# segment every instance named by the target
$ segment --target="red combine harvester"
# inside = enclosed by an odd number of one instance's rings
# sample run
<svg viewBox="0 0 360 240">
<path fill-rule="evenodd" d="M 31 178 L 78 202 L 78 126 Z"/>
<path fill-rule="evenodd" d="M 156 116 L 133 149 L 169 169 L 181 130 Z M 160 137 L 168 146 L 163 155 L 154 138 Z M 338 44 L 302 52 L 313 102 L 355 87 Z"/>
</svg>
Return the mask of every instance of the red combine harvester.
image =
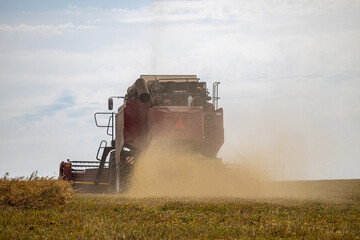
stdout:
<svg viewBox="0 0 360 240">
<path fill-rule="evenodd" d="M 223 109 L 218 107 L 218 86 L 221 82 L 214 82 L 213 87 L 212 104 L 205 82 L 200 82 L 196 75 L 141 75 L 129 89 L 124 97 L 109 97 L 108 102 L 109 111 L 113 109 L 113 98 L 124 98 L 124 104 L 118 108 L 117 113 L 111 112 L 99 112 L 94 114 L 96 126 L 106 128 L 108 135 L 112 138 L 110 147 L 105 140 L 101 141 L 96 157 L 98 161 L 68 161 L 60 163 L 60 178 L 72 181 L 74 188 L 81 192 L 124 192 L 129 186 L 131 179 L 131 173 L 139 155 L 149 144 L 150 140 L 171 142 L 176 144 L 175 146 L 186 146 L 193 151 L 199 152 L 206 158 L 217 159 L 217 154 L 224 142 Z M 101 125 L 97 119 L 102 116 L 108 117 L 108 124 Z"/>
</svg>

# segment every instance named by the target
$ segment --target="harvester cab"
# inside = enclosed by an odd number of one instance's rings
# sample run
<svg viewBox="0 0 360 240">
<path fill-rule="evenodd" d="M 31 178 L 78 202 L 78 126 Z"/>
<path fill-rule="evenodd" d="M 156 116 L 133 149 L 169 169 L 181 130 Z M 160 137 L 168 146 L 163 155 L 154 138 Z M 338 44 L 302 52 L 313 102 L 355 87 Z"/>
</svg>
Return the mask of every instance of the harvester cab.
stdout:
<svg viewBox="0 0 360 240">
<path fill-rule="evenodd" d="M 73 181 L 73 186 L 80 191 L 99 191 L 122 192 L 126 191 L 130 184 L 132 171 L 140 153 L 147 148 L 151 141 L 159 141 L 174 142 L 178 145 L 191 146 L 191 151 L 197 151 L 207 158 L 217 158 L 217 154 L 224 141 L 223 116 L 223 109 L 218 107 L 218 88 L 219 82 L 213 83 L 213 93 L 211 98 L 207 89 L 206 82 L 200 82 L 196 75 L 141 75 L 127 91 L 124 97 L 115 96 L 108 98 L 108 109 L 113 111 L 114 105 L 113 99 L 124 98 L 124 104 L 119 107 L 116 112 L 99 112 L 94 114 L 96 127 L 106 128 L 106 133 L 112 138 L 109 146 L 105 139 L 101 141 L 96 157 L 97 161 L 72 161 L 62 162 L 60 168 L 60 176 L 64 179 Z M 107 124 L 101 124 L 97 121 L 99 116 L 108 116 Z"/>
</svg>

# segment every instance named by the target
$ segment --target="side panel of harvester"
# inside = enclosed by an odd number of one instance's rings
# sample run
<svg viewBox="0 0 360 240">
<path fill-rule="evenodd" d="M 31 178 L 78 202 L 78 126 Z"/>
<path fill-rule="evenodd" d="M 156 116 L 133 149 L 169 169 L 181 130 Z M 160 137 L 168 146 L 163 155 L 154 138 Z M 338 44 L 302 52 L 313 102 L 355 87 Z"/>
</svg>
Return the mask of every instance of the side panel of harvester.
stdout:
<svg viewBox="0 0 360 240">
<path fill-rule="evenodd" d="M 221 108 L 214 111 L 204 112 L 204 141 L 202 150 L 203 154 L 207 157 L 214 158 L 216 158 L 217 154 L 224 142 L 224 138 L 223 117 L 223 109 Z"/>
<path fill-rule="evenodd" d="M 147 132 L 147 112 L 150 107 L 150 102 L 144 103 L 137 99 L 132 100 L 127 100 L 125 104 L 126 104 L 124 111 L 124 143 L 129 145 L 139 150 L 143 150 L 146 144 Z"/>
<path fill-rule="evenodd" d="M 115 116 L 115 154 L 116 164 L 118 165 L 120 162 L 120 153 L 124 145 L 124 112 L 125 104 L 118 108 L 118 112 Z"/>
<path fill-rule="evenodd" d="M 214 139 L 215 145 L 214 151 L 215 156 L 216 156 L 221 147 L 224 143 L 224 133 L 223 114 L 223 108 L 220 108 L 215 111 L 215 120 L 214 118 L 215 124 L 215 135 Z"/>
<path fill-rule="evenodd" d="M 124 146 L 135 149 L 140 151 L 143 150 L 146 145 L 147 135 L 147 113 L 150 106 L 150 102 L 143 103 L 137 99 L 132 100 L 127 100 L 118 110 L 118 112 L 115 117 L 116 121 L 115 135 L 116 157 L 116 161 L 118 165 L 120 161 L 120 154 Z"/>
</svg>

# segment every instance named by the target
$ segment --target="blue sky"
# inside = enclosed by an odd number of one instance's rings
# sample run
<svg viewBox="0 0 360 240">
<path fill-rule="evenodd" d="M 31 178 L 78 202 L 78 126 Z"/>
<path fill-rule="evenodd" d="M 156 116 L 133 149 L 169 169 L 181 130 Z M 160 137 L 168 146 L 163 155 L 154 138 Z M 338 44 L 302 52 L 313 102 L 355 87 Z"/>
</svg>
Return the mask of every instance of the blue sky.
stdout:
<svg viewBox="0 0 360 240">
<path fill-rule="evenodd" d="M 11 176 L 28 175 L 37 168 L 40 175 L 57 175 L 58 163 L 66 158 L 77 159 L 94 159 L 98 143 L 106 137 L 104 131 L 94 126 L 92 116 L 95 111 L 105 111 L 107 97 L 111 95 L 122 95 L 130 84 L 141 74 L 196 74 L 204 81 L 211 82 L 220 81 L 221 104 L 225 112 L 225 128 L 226 142 L 220 153 L 226 162 L 258 162 L 279 178 L 288 179 L 359 178 L 360 160 L 360 33 L 360 4 L 356 1 L 342 1 L 338 0 L 293 2 L 285 1 L 224 1 L 30 1 L 0 1 L 0 153 L 0 175 L 9 172 Z"/>
</svg>

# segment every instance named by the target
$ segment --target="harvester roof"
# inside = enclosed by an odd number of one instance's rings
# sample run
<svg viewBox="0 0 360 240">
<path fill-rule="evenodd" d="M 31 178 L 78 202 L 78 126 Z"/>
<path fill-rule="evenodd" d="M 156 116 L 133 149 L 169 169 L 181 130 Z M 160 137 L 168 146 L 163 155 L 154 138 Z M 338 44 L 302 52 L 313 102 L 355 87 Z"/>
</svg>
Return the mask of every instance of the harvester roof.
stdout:
<svg viewBox="0 0 360 240">
<path fill-rule="evenodd" d="M 155 80 L 162 82 L 168 82 L 172 81 L 177 82 L 198 82 L 199 80 L 196 75 L 141 75 L 140 78 L 142 78 L 146 81 Z"/>
</svg>

